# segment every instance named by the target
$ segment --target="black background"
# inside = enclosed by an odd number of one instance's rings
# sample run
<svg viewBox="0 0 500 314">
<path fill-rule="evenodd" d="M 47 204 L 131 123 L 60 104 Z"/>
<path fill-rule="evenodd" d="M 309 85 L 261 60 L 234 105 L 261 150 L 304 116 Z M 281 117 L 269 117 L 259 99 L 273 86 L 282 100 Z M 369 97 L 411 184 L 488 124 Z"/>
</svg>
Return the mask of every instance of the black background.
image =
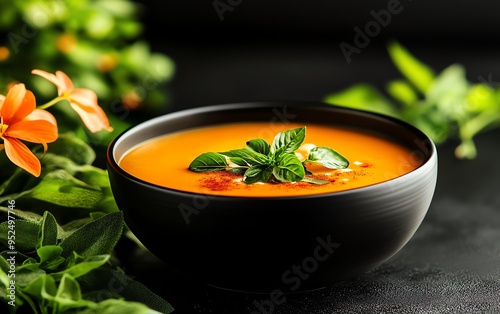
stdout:
<svg viewBox="0 0 500 314">
<path fill-rule="evenodd" d="M 220 20 L 212 1 L 157 1 L 150 0 L 141 2 L 142 19 L 145 24 L 145 36 L 152 44 L 153 49 L 168 54 L 176 62 L 177 70 L 175 78 L 170 85 L 173 99 L 171 110 L 221 103 L 271 99 L 322 100 L 326 94 L 343 89 L 355 83 L 366 82 L 383 89 L 388 80 L 401 77 L 389 59 L 385 45 L 391 40 L 398 40 L 418 58 L 438 72 L 455 62 L 466 66 L 468 78 L 475 82 L 490 75 L 492 82 L 500 81 L 500 44 L 499 40 L 500 30 L 500 2 L 483 0 L 479 1 L 458 1 L 400 0 L 400 13 L 391 15 L 390 23 L 371 38 L 369 43 L 360 53 L 351 55 L 351 63 L 347 62 L 339 46 L 343 42 L 354 45 L 355 27 L 362 29 L 375 18 L 370 11 L 379 12 L 386 9 L 390 1 L 242 1 L 230 11 L 223 12 L 224 21 Z"/>
</svg>

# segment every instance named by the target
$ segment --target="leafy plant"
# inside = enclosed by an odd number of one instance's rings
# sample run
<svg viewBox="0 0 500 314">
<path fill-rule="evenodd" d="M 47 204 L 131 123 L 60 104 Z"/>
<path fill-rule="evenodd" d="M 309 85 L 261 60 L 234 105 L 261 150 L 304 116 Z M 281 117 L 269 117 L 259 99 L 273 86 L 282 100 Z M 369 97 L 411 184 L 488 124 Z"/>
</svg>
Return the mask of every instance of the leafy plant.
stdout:
<svg viewBox="0 0 500 314">
<path fill-rule="evenodd" d="M 0 224 L 0 299 L 6 303 L 10 312 L 29 311 L 36 313 L 113 313 L 122 312 L 126 309 L 135 313 L 151 313 L 153 308 L 167 313 L 172 310 L 171 306 L 140 284 L 131 280 L 110 262 L 110 255 L 123 230 L 123 218 L 115 203 L 106 171 L 92 166 L 97 154 L 87 143 L 72 132 L 61 133 L 57 119 L 46 109 L 62 101 L 79 116 L 81 122 L 93 133 L 113 130 L 93 91 L 83 88 L 74 89 L 71 80 L 60 70 L 54 74 L 38 70 L 36 74 L 44 77 L 58 87 L 59 95 L 45 105 L 37 106 L 34 94 L 21 83 L 12 86 L 6 96 L 0 95 Z M 123 286 L 121 290 L 111 289 L 110 283 L 118 280 Z"/>
<path fill-rule="evenodd" d="M 5 207 L 0 207 L 0 211 L 10 216 L 8 220 L 0 223 L 0 234 L 7 234 L 9 230 L 15 232 L 15 243 L 7 241 L 3 236 L 0 241 L 4 248 L 0 254 L 0 297 L 7 302 L 12 313 L 22 306 L 29 307 L 33 313 L 119 313 L 125 308 L 134 313 L 157 313 L 143 303 L 148 303 L 162 313 L 169 313 L 174 310 L 169 304 L 140 284 L 134 281 L 118 268 L 113 267 L 109 261 L 111 252 L 121 235 L 123 227 L 123 219 L 121 211 L 100 216 L 79 228 L 73 226 L 60 226 L 53 215 L 46 211 L 40 219 L 33 213 L 24 213 L 17 215 L 18 212 Z M 116 290 L 111 282 L 120 282 L 123 286 Z M 10 298 L 12 285 L 15 287 L 15 298 Z M 15 254 L 11 250 L 16 249 Z"/>
<path fill-rule="evenodd" d="M 91 165 L 95 158 L 95 153 L 89 145 L 71 134 L 61 134 L 56 142 L 51 143 L 49 153 L 35 150 L 35 154 L 40 157 L 42 164 L 41 176 L 37 178 L 7 162 L 5 154 L 0 155 L 0 164 L 5 165 L 0 172 L 0 206 L 0 279 L 0 298 L 6 303 L 10 301 L 6 292 L 12 278 L 8 278 L 9 243 L 6 236 L 9 230 L 15 230 L 16 268 L 16 307 L 8 306 L 11 311 L 28 307 L 35 313 L 71 313 L 78 309 L 80 313 L 119 313 L 124 307 L 139 313 L 150 313 L 148 306 L 166 314 L 173 310 L 165 301 L 151 292 L 141 284 L 132 280 L 110 262 L 110 255 L 116 243 L 122 234 L 123 219 L 114 201 L 106 171 Z M 117 294 L 109 290 L 108 285 L 112 280 L 127 284 Z M 15 210 L 10 210 L 16 224 L 9 223 L 9 203 L 15 203 Z"/>
<path fill-rule="evenodd" d="M 456 64 L 450 66 L 437 75 L 430 67 L 424 64 L 417 59 L 399 43 L 393 42 L 388 45 L 388 51 L 392 61 L 405 78 L 391 81 L 387 85 L 386 91 L 390 99 L 371 85 L 358 84 L 339 92 L 328 95 L 325 99 L 327 103 L 371 111 L 396 117 L 414 125 L 423 131 L 438 144 L 452 137 L 458 137 L 461 142 L 454 152 L 458 158 L 471 159 L 476 158 L 477 152 L 473 138 L 482 131 L 500 125 L 500 89 L 496 89 L 484 82 L 480 83 L 470 83 L 466 78 L 463 66 Z"/>
<path fill-rule="evenodd" d="M 311 174 L 306 168 L 306 163 L 311 162 L 320 164 L 328 168 L 335 169 L 339 169 L 348 167 L 349 163 L 347 159 L 332 149 L 327 147 L 315 147 L 310 150 L 308 158 L 302 161 L 293 153 L 301 146 L 305 138 L 306 132 L 306 127 L 292 129 L 278 133 L 270 146 L 264 139 L 252 139 L 246 143 L 247 148 L 237 149 L 219 153 L 215 152 L 204 153 L 194 159 L 189 166 L 189 170 L 197 172 L 228 171 L 235 173 L 243 174 L 243 181 L 248 184 L 259 182 L 294 182 L 303 181 L 316 184 L 325 184 L 329 182 L 305 176 L 307 174 Z"/>
<path fill-rule="evenodd" d="M 43 100 L 50 97 L 53 89 L 48 82 L 38 77 L 28 74 L 32 68 L 45 69 L 51 72 L 63 69 L 73 80 L 75 85 L 87 87 L 96 92 L 115 129 L 111 135 L 107 136 L 85 133 L 85 129 L 78 126 L 78 130 L 74 130 L 74 115 L 59 106 L 53 113 L 58 117 L 62 131 L 73 130 L 75 134 L 93 145 L 101 147 L 113 137 L 130 126 L 133 121 L 131 113 L 136 109 L 151 114 L 163 112 L 170 99 L 165 86 L 173 77 L 175 70 L 175 64 L 168 56 L 152 51 L 148 43 L 140 37 L 144 28 L 139 18 L 143 8 L 140 3 L 129 0 L 102 1 L 88 0 L 14 0 L 12 1 L 0 1 L 0 64 L 2 71 L 0 78 L 0 94 L 4 94 L 11 84 L 19 81 L 24 82 Z"/>
</svg>

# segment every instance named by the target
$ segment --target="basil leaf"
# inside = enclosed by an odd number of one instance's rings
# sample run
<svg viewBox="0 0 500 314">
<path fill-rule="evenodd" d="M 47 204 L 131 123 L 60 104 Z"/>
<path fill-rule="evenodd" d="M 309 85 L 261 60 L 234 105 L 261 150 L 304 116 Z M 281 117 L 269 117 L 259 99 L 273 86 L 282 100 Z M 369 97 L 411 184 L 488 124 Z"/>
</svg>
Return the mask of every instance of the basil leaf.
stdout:
<svg viewBox="0 0 500 314">
<path fill-rule="evenodd" d="M 309 175 L 314 174 L 312 172 L 307 169 L 305 164 L 303 161 L 303 164 L 305 175 Z"/>
<path fill-rule="evenodd" d="M 342 169 L 348 167 L 349 163 L 347 159 L 334 150 L 330 148 L 326 147 L 315 147 L 310 150 L 309 155 L 307 161 L 318 163 L 328 168 L 333 169 Z"/>
<path fill-rule="evenodd" d="M 292 129 L 278 133 L 275 137 L 272 144 L 271 148 L 271 152 L 278 156 L 282 153 L 292 153 L 299 148 L 304 140 L 306 133 L 306 126 L 300 128 Z"/>
<path fill-rule="evenodd" d="M 244 178 L 243 181 L 247 184 L 251 184 L 257 182 L 267 182 L 271 176 L 272 174 L 272 170 L 273 169 L 268 166 L 253 166 L 249 168 L 248 168 L 244 174 Z"/>
<path fill-rule="evenodd" d="M 247 147 L 252 150 L 259 153 L 266 155 L 269 155 L 271 147 L 270 146 L 265 140 L 261 139 L 253 139 L 247 142 L 246 143 Z"/>
<path fill-rule="evenodd" d="M 231 168 L 226 171 L 229 173 L 241 175 L 243 175 L 248 168 L 243 168 L 237 167 L 239 168 Z"/>
<path fill-rule="evenodd" d="M 233 163 L 239 166 L 243 167 L 247 167 L 249 166 L 247 162 L 243 158 L 239 157 L 231 157 L 230 160 Z"/>
<path fill-rule="evenodd" d="M 245 160 L 246 163 L 251 166 L 258 165 L 266 165 L 268 162 L 268 158 L 264 155 L 247 148 L 232 150 L 228 151 L 219 153 L 230 158 L 231 159 L 236 157 Z"/>
<path fill-rule="evenodd" d="M 204 153 L 198 156 L 189 166 L 189 170 L 197 172 L 220 171 L 226 169 L 228 165 L 225 157 L 221 154 L 212 152 L 207 152 L 209 153 Z"/>
<path fill-rule="evenodd" d="M 286 153 L 279 156 L 276 166 L 273 169 L 273 173 L 275 177 L 279 180 L 283 182 L 297 182 L 303 179 L 305 174 L 304 167 L 301 161 L 293 154 Z"/>
<path fill-rule="evenodd" d="M 300 181 L 315 184 L 322 185 L 330 183 L 329 181 L 328 181 L 317 179 L 310 177 L 305 177 Z"/>
</svg>

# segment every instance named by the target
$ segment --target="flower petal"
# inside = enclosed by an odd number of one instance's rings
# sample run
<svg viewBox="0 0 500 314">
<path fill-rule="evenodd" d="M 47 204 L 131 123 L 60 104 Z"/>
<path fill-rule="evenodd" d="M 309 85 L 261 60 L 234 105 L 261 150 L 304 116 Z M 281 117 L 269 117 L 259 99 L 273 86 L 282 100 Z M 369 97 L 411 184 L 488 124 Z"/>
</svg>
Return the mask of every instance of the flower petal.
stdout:
<svg viewBox="0 0 500 314">
<path fill-rule="evenodd" d="M 42 77 L 43 78 L 54 84 L 57 88 L 60 95 L 64 90 L 64 85 L 57 76 L 51 73 L 49 73 L 45 71 L 37 69 L 33 69 L 31 73 Z"/>
<path fill-rule="evenodd" d="M 91 107 L 95 107 L 98 106 L 98 102 L 97 95 L 92 90 L 83 88 L 80 88 L 76 89 L 71 92 L 69 97 L 71 102 L 73 102 L 81 106 Z"/>
<path fill-rule="evenodd" d="M 41 163 L 36 157 L 28 148 L 28 147 L 18 140 L 14 138 L 4 137 L 4 146 L 7 157 L 16 165 L 21 168 L 25 170 L 36 177 L 39 177 L 41 173 Z"/>
<path fill-rule="evenodd" d="M 57 139 L 58 135 L 58 130 L 56 126 L 50 122 L 45 120 L 24 120 L 22 121 L 10 126 L 4 134 L 4 136 L 15 138 L 26 141 L 34 143 L 39 143 L 43 144 L 53 142 Z"/>
<path fill-rule="evenodd" d="M 102 130 L 106 130 L 110 132 L 114 130 L 109 124 L 108 118 L 104 112 L 101 107 L 97 106 L 92 107 L 80 106 L 72 101 L 71 106 L 75 111 L 81 118 L 86 127 L 93 133 L 95 133 Z"/>
<path fill-rule="evenodd" d="M 32 120 L 30 121 L 37 120 L 45 120 L 51 123 L 56 126 L 57 126 L 57 122 L 54 116 L 49 112 L 45 110 L 39 109 L 35 109 L 32 113 L 25 118 L 25 120 Z"/>
<path fill-rule="evenodd" d="M 64 72 L 60 71 L 56 71 L 56 76 L 60 82 L 61 82 L 63 91 L 71 92 L 74 88 L 73 84 L 71 80 Z"/>
<path fill-rule="evenodd" d="M 4 99 L 5 101 L 5 96 L 0 94 L 0 112 L 3 105 Z"/>
<path fill-rule="evenodd" d="M 32 92 L 25 89 L 25 84 L 15 84 L 9 91 L 6 96 L 1 109 L 0 114 L 3 118 L 4 124 L 10 125 L 22 120 L 32 112 L 33 112 L 36 106 L 35 98 Z"/>
</svg>

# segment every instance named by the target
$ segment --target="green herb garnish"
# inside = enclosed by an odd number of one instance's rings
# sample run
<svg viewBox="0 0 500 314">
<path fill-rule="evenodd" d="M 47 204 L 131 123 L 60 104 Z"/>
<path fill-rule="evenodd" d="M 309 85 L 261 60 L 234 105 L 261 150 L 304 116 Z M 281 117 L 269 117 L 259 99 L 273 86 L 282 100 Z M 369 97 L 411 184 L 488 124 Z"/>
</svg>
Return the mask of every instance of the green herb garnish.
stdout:
<svg viewBox="0 0 500 314">
<path fill-rule="evenodd" d="M 271 145 L 262 139 L 252 139 L 246 143 L 246 148 L 237 149 L 224 152 L 210 152 L 204 153 L 195 158 L 189 166 L 190 171 L 201 172 L 226 171 L 243 175 L 243 181 L 248 184 L 259 182 L 297 182 L 301 181 L 316 184 L 326 184 L 330 182 L 305 176 L 311 174 L 306 168 L 305 163 L 310 162 L 317 163 L 331 169 L 342 169 L 348 167 L 349 163 L 347 159 L 331 148 L 325 147 L 315 147 L 311 149 L 306 160 L 301 161 L 294 153 L 304 141 L 306 133 L 306 126 L 277 133 Z"/>
</svg>

